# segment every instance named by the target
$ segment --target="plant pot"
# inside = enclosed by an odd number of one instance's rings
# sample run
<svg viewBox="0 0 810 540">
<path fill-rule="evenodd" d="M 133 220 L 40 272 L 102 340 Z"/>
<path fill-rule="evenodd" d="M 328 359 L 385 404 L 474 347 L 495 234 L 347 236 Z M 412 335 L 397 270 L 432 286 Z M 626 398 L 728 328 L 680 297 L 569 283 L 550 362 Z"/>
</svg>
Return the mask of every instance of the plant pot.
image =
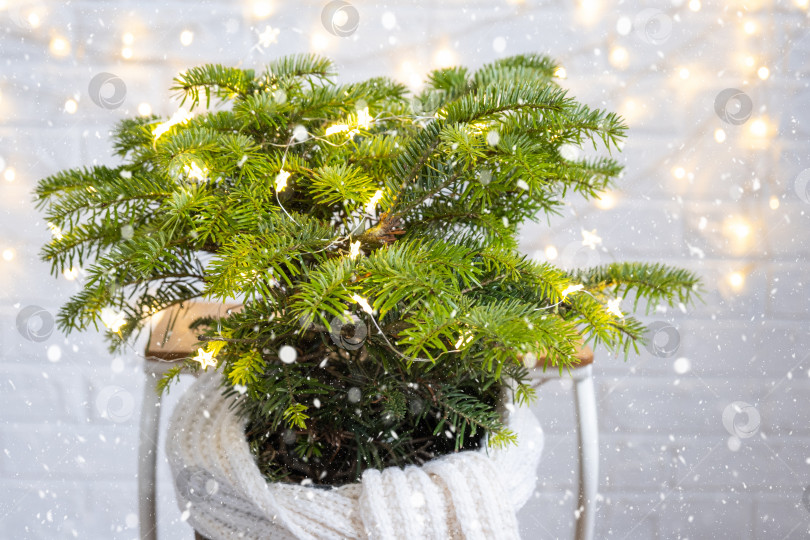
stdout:
<svg viewBox="0 0 810 540">
<path fill-rule="evenodd" d="M 534 492 L 536 470 L 543 444 L 543 432 L 529 408 L 504 404 L 505 423 L 518 435 L 519 444 L 500 449 L 488 448 L 484 443 L 479 450 L 458 452 L 439 457 L 421 466 L 390 467 L 380 471 L 372 469 L 364 471 L 360 482 L 334 488 L 284 483 L 268 483 L 259 471 L 244 434 L 245 421 L 232 410 L 233 399 L 222 396 L 222 375 L 212 370 L 201 376 L 182 397 L 171 418 L 167 440 L 167 452 L 182 516 L 197 532 L 211 540 L 230 538 L 295 539 L 337 539 L 354 538 L 397 539 L 463 538 L 488 540 L 519 538 L 515 513 Z"/>
</svg>

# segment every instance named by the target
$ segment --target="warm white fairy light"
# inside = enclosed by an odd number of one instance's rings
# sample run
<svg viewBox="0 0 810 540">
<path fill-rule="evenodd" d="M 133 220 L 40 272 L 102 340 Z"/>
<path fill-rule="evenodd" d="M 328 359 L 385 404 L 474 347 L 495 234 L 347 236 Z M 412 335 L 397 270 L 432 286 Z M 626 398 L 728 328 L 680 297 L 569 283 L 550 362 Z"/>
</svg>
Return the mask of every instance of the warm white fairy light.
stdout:
<svg viewBox="0 0 810 540">
<path fill-rule="evenodd" d="M 617 33 L 623 36 L 629 35 L 632 30 L 632 20 L 626 16 L 621 16 L 617 21 L 616 25 L 616 29 Z"/>
<path fill-rule="evenodd" d="M 34 29 L 38 28 L 41 24 L 41 18 L 37 13 L 32 11 L 33 12 L 29 13 L 26 19 L 29 25 Z"/>
<path fill-rule="evenodd" d="M 578 284 L 574 285 L 570 285 L 563 290 L 561 294 L 562 294 L 563 299 L 564 299 L 569 295 L 582 290 L 584 289 L 584 285 L 582 284 Z"/>
<path fill-rule="evenodd" d="M 2 258 L 6 261 L 10 261 L 14 259 L 15 255 L 15 251 L 11 248 L 8 248 L 3 250 L 2 254 Z"/>
<path fill-rule="evenodd" d="M 207 351 L 202 348 L 198 348 L 197 353 L 193 360 L 199 363 L 204 371 L 210 366 L 215 367 L 217 362 L 214 358 L 214 351 Z"/>
<path fill-rule="evenodd" d="M 349 257 L 351 259 L 355 259 L 359 256 L 360 252 L 361 243 L 359 240 L 350 244 L 350 248 Z"/>
<path fill-rule="evenodd" d="M 115 333 L 119 332 L 121 327 L 126 323 L 126 319 L 123 313 L 117 311 L 111 308 L 107 307 L 101 310 L 101 320 L 105 327 Z"/>
<path fill-rule="evenodd" d="M 60 57 L 64 57 L 70 53 L 70 44 L 64 37 L 60 36 L 54 36 L 50 41 L 49 45 L 49 49 L 51 53 L 55 56 Z"/>
<path fill-rule="evenodd" d="M 745 281 L 745 277 L 743 273 L 738 271 L 735 271 L 728 274 L 726 278 L 730 286 L 735 290 L 740 290 L 744 285 Z"/>
<path fill-rule="evenodd" d="M 373 315 L 373 310 L 368 301 L 364 298 L 354 293 L 351 297 L 356 303 L 360 305 L 364 312 L 370 315 Z"/>
<path fill-rule="evenodd" d="M 133 56 L 133 52 L 131 48 L 129 47 L 123 47 L 121 51 L 121 56 L 125 59 L 131 59 Z"/>
<path fill-rule="evenodd" d="M 810 0 L 794 0 L 794 4 L 798 7 L 802 8 L 803 9 L 807 9 L 810 4 Z"/>
<path fill-rule="evenodd" d="M 63 269 L 63 274 L 66 279 L 70 281 L 77 279 L 79 272 L 78 268 L 74 266 L 75 267 L 67 268 Z"/>
<path fill-rule="evenodd" d="M 155 142 L 164 134 L 170 130 L 174 125 L 187 123 L 193 116 L 187 111 L 183 109 L 178 109 L 169 120 L 158 124 L 153 130 L 153 134 Z"/>
<path fill-rule="evenodd" d="M 433 57 L 433 61 L 436 67 L 441 68 L 445 68 L 453 66 L 457 63 L 456 53 L 450 48 L 445 47 L 440 49 L 435 53 Z"/>
<path fill-rule="evenodd" d="M 620 46 L 612 47 L 609 57 L 610 64 L 619 69 L 624 69 L 628 67 L 629 63 L 629 54 L 626 48 Z"/>
<path fill-rule="evenodd" d="M 264 19 L 272 15 L 274 11 L 274 7 L 272 1 L 262 0 L 257 0 L 252 3 L 252 12 L 254 17 L 260 19 Z"/>
<path fill-rule="evenodd" d="M 749 55 L 745 57 L 744 61 L 745 65 L 749 67 L 753 67 L 756 61 L 755 57 Z"/>
<path fill-rule="evenodd" d="M 53 238 L 57 240 L 62 240 L 63 238 L 63 234 L 60 228 L 61 227 L 59 227 L 52 223 L 48 222 L 47 225 L 50 231 Z"/>
<path fill-rule="evenodd" d="M 14 168 L 13 167 L 9 167 L 7 168 L 6 168 L 3 174 L 4 178 L 7 182 L 12 182 L 15 180 L 16 176 L 16 172 Z"/>
<path fill-rule="evenodd" d="M 201 167 L 195 162 L 191 162 L 191 163 L 184 165 L 184 173 L 187 178 L 198 181 L 203 181 L 207 178 L 208 174 L 208 169 L 205 167 Z"/>
<path fill-rule="evenodd" d="M 324 33 L 320 32 L 312 32 L 310 39 L 310 46 L 313 51 L 317 52 L 324 51 L 329 45 L 329 39 Z"/>
<path fill-rule="evenodd" d="M 775 210 L 779 208 L 780 204 L 779 198 L 775 196 L 771 196 L 769 200 L 769 207 L 773 210 Z"/>
<path fill-rule="evenodd" d="M 558 66 L 554 71 L 554 76 L 561 79 L 566 79 L 567 77 L 567 72 L 566 68 L 562 66 Z"/>
<path fill-rule="evenodd" d="M 147 116 L 151 115 L 152 111 L 151 105 L 147 103 L 143 102 L 145 103 L 140 103 L 138 106 L 138 114 L 142 116 Z"/>
<path fill-rule="evenodd" d="M 365 107 L 358 111 L 357 116 L 358 117 L 357 122 L 358 127 L 361 127 L 368 130 L 370 126 L 373 121 L 373 117 L 369 113 L 368 107 Z"/>
<path fill-rule="evenodd" d="M 700 10 L 702 6 L 700 0 L 690 0 L 689 4 L 689 8 L 691 11 L 696 12 Z"/>
<path fill-rule="evenodd" d="M 672 171 L 673 176 L 678 179 L 682 179 L 686 176 L 686 172 L 684 168 L 682 167 L 674 167 Z"/>
<path fill-rule="evenodd" d="M 377 205 L 381 199 L 383 195 L 382 189 L 378 189 L 369 201 L 365 204 L 365 209 L 368 214 L 373 213 Z"/>
<path fill-rule="evenodd" d="M 608 312 L 619 318 L 623 318 L 624 316 L 620 310 L 621 298 L 616 298 L 614 299 L 608 300 L 606 308 Z"/>
<path fill-rule="evenodd" d="M 758 26 L 756 22 L 752 20 L 749 20 L 744 23 L 743 28 L 744 32 L 748 35 L 752 35 L 756 33 L 758 29 Z"/>
<path fill-rule="evenodd" d="M 599 208 L 605 210 L 611 209 L 616 205 L 617 199 L 614 194 L 609 192 L 601 193 L 598 198 L 594 200 L 594 204 Z"/>
<path fill-rule="evenodd" d="M 765 66 L 761 66 L 757 71 L 757 73 L 758 77 L 762 80 L 766 80 L 770 77 L 770 72 L 769 68 Z"/>
<path fill-rule="evenodd" d="M 292 174 L 282 168 L 277 175 L 275 179 L 275 189 L 277 193 L 283 191 L 287 186 L 287 181 Z"/>
<path fill-rule="evenodd" d="M 194 33 L 189 30 L 183 30 L 180 35 L 180 41 L 183 46 L 188 46 L 192 44 L 194 37 Z"/>
<path fill-rule="evenodd" d="M 588 247 L 595 249 L 597 245 L 602 243 L 602 238 L 596 234 L 596 229 L 591 230 L 593 231 L 588 231 L 584 229 L 581 229 L 582 241 L 582 245 Z"/>
<path fill-rule="evenodd" d="M 723 224 L 723 230 L 726 235 L 741 240 L 745 240 L 751 233 L 752 227 L 745 219 L 738 217 L 732 217 L 725 220 Z"/>
<path fill-rule="evenodd" d="M 552 245 L 550 245 L 545 247 L 544 253 L 547 259 L 550 260 L 554 260 L 559 256 L 558 251 L 556 247 Z"/>
<path fill-rule="evenodd" d="M 335 124 L 328 127 L 325 131 L 325 135 L 328 136 L 338 133 L 344 132 L 349 130 L 349 126 L 346 124 Z"/>
<path fill-rule="evenodd" d="M 690 75 L 690 72 L 688 68 L 682 67 L 684 68 L 680 68 L 679 73 L 679 77 L 684 80 L 688 79 Z"/>
<path fill-rule="evenodd" d="M 131 32 L 127 32 L 122 35 L 122 43 L 125 45 L 132 45 L 134 42 L 134 36 Z"/>
<path fill-rule="evenodd" d="M 766 120 L 762 118 L 759 118 L 751 122 L 749 130 L 752 135 L 756 137 L 763 137 L 767 136 L 769 131 L 768 124 Z"/>
<path fill-rule="evenodd" d="M 71 98 L 67 99 L 64 105 L 64 110 L 69 114 L 74 114 L 76 113 L 78 108 L 78 104 L 76 100 Z"/>
<path fill-rule="evenodd" d="M 727 138 L 726 133 L 722 128 L 717 128 L 714 133 L 714 137 L 715 141 L 719 143 L 723 143 L 726 139 Z"/>
</svg>

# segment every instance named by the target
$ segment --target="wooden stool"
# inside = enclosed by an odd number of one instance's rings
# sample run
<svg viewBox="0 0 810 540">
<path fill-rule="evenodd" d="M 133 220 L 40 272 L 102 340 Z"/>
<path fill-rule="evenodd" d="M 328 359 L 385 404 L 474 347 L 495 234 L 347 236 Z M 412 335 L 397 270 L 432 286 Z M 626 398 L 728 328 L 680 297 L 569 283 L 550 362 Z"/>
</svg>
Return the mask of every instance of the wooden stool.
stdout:
<svg viewBox="0 0 810 540">
<path fill-rule="evenodd" d="M 190 302 L 187 307 L 174 307 L 165 311 L 158 321 L 149 338 L 144 366 L 146 377 L 140 423 L 140 432 L 138 474 L 139 520 L 142 540 L 157 540 L 156 498 L 157 444 L 159 434 L 161 396 L 157 392 L 157 382 L 177 360 L 192 356 L 198 343 L 197 334 L 189 329 L 189 325 L 199 317 L 224 317 L 229 309 L 239 309 L 239 305 L 225 305 L 213 303 Z M 598 434 L 597 413 L 592 371 L 593 351 L 586 346 L 579 350 L 577 357 L 581 362 L 570 371 L 574 384 L 574 396 L 579 454 L 578 459 L 578 507 L 575 540 L 592 540 L 595 521 L 595 507 L 598 484 Z M 533 371 L 532 379 L 537 387 L 548 380 L 561 378 L 560 373 L 551 367 L 544 372 L 538 368 Z M 195 532 L 195 540 L 205 540 L 202 536 Z M 564 372 L 562 377 L 569 376 Z"/>
<path fill-rule="evenodd" d="M 578 502 L 576 518 L 575 540 L 592 540 L 594 535 L 595 521 L 595 510 L 599 479 L 599 455 L 597 411 L 592 367 L 595 355 L 590 347 L 582 346 L 576 355 L 580 362 L 569 372 L 574 384 L 574 401 L 577 429 L 578 451 Z M 535 368 L 532 378 L 536 387 L 550 380 L 568 377 L 568 373 L 564 371 L 562 377 L 556 368 L 550 367 L 543 372 L 541 368 Z M 542 356 L 537 363 L 542 364 Z"/>
<path fill-rule="evenodd" d="M 157 540 L 156 489 L 157 455 L 157 443 L 159 435 L 161 396 L 157 391 L 157 384 L 161 377 L 179 360 L 192 356 L 198 341 L 198 333 L 189 329 L 189 324 L 202 317 L 224 317 L 228 310 L 239 309 L 240 305 L 197 302 L 189 302 L 187 306 L 170 308 L 162 313 L 150 335 L 145 354 L 144 371 L 146 376 L 140 422 L 138 475 L 139 519 L 142 540 Z M 203 538 L 195 533 L 197 539 Z"/>
</svg>

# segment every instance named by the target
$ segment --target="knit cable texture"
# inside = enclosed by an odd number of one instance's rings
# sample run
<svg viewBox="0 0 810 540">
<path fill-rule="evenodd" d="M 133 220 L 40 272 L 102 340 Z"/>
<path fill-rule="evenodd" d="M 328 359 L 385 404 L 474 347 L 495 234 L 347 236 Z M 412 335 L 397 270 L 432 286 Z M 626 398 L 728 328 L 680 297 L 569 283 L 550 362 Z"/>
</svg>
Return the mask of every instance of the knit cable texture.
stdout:
<svg viewBox="0 0 810 540">
<path fill-rule="evenodd" d="M 268 483 L 259 471 L 244 434 L 245 421 L 232 410 L 233 399 L 222 395 L 222 375 L 212 370 L 200 377 L 182 397 L 170 420 L 166 447 L 182 517 L 197 531 L 211 540 L 238 538 L 251 539 L 334 539 L 415 540 L 430 539 L 511 540 L 519 538 L 516 513 L 534 492 L 536 472 L 544 441 L 542 429 L 529 409 L 506 403 L 504 413 L 506 425 L 517 434 L 519 443 L 502 449 L 487 448 L 444 455 L 425 464 L 364 471 L 361 482 L 330 489 L 289 483 Z"/>
</svg>

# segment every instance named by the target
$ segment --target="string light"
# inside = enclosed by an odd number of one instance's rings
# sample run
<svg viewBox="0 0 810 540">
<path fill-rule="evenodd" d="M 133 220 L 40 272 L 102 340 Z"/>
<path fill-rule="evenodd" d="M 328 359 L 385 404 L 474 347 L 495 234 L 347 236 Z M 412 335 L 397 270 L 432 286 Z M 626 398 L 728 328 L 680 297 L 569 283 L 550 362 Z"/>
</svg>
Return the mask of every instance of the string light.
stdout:
<svg viewBox="0 0 810 540">
<path fill-rule="evenodd" d="M 615 206 L 617 201 L 616 196 L 612 193 L 606 192 L 601 194 L 596 200 L 595 198 L 594 204 L 599 208 L 605 210 L 611 209 Z"/>
<path fill-rule="evenodd" d="M 207 351 L 202 348 L 198 348 L 197 355 L 192 359 L 200 364 L 202 369 L 205 370 L 210 366 L 216 367 L 216 362 L 214 359 L 214 351 L 211 350 Z"/>
<path fill-rule="evenodd" d="M 564 299 L 569 295 L 575 292 L 577 292 L 584 289 L 584 285 L 582 284 L 577 284 L 575 285 L 570 285 L 563 290 L 561 294 L 562 294 L 563 299 Z"/>
<path fill-rule="evenodd" d="M 769 78 L 770 72 L 769 68 L 765 66 L 761 66 L 758 70 L 757 72 L 758 76 L 761 80 L 766 80 Z"/>
<path fill-rule="evenodd" d="M 803 9 L 807 9 L 808 5 L 810 5 L 810 1 L 808 0 L 794 0 L 795 5 Z"/>
<path fill-rule="evenodd" d="M 147 103 L 143 102 L 145 103 L 140 103 L 138 106 L 138 114 L 142 116 L 147 116 L 151 115 L 152 111 L 152 110 L 151 106 Z"/>
<path fill-rule="evenodd" d="M 183 30 L 180 35 L 180 41 L 183 46 L 189 46 L 193 42 L 194 36 L 193 32 L 189 30 Z"/>
<path fill-rule="evenodd" d="M 377 205 L 381 199 L 383 194 L 382 190 L 378 189 L 369 201 L 366 203 L 365 208 L 366 212 L 370 214 L 373 213 Z"/>
<path fill-rule="evenodd" d="M 118 312 L 108 307 L 106 307 L 101 310 L 101 320 L 105 327 L 115 333 L 119 332 L 121 327 L 126 323 L 126 319 L 123 313 Z"/>
<path fill-rule="evenodd" d="M 765 137 L 768 133 L 769 129 L 766 120 L 760 118 L 751 122 L 749 130 L 751 134 L 757 137 Z"/>
<path fill-rule="evenodd" d="M 756 33 L 758 29 L 756 22 L 749 20 L 744 23 L 743 28 L 744 32 L 748 35 L 752 35 Z"/>
<path fill-rule="evenodd" d="M 327 36 L 321 32 L 313 32 L 310 39 L 310 45 L 313 51 L 323 51 L 327 48 L 329 44 L 329 40 Z"/>
<path fill-rule="evenodd" d="M 745 57 L 744 61 L 745 65 L 749 67 L 753 67 L 756 61 L 756 60 L 753 56 L 749 55 Z"/>
<path fill-rule="evenodd" d="M 433 58 L 434 64 L 439 68 L 445 68 L 449 67 L 454 66 L 457 62 L 456 56 L 453 50 L 445 47 L 438 50 L 435 54 Z"/>
<path fill-rule="evenodd" d="M 133 55 L 133 50 L 129 47 L 123 47 L 121 51 L 121 56 L 125 59 L 131 59 Z"/>
<path fill-rule="evenodd" d="M 335 124 L 325 129 L 325 135 L 328 136 L 349 130 L 349 126 L 346 124 Z"/>
<path fill-rule="evenodd" d="M 672 171 L 673 176 L 678 179 L 682 179 L 686 176 L 686 172 L 684 168 L 682 167 L 675 167 Z"/>
<path fill-rule="evenodd" d="M 3 177 L 4 175 L 4 179 L 8 182 L 12 182 L 15 180 L 16 176 L 16 172 L 14 168 L 10 167 L 8 167 L 4 172 Z"/>
<path fill-rule="evenodd" d="M 39 27 L 41 23 L 41 19 L 37 13 L 32 11 L 26 19 L 31 28 L 35 29 Z"/>
<path fill-rule="evenodd" d="M 287 186 L 287 181 L 292 174 L 282 169 L 281 169 L 277 175 L 275 179 L 275 189 L 277 193 L 283 191 Z"/>
<path fill-rule="evenodd" d="M 732 289 L 736 290 L 740 290 L 744 285 L 745 281 L 745 277 L 742 273 L 738 271 L 734 271 L 727 275 L 727 280 Z"/>
<path fill-rule="evenodd" d="M 616 299 L 609 300 L 606 307 L 607 311 L 612 314 L 619 318 L 623 318 L 624 316 L 620 309 L 621 298 L 614 298 Z"/>
<path fill-rule="evenodd" d="M 727 236 L 733 236 L 740 240 L 743 240 L 748 237 L 751 232 L 751 227 L 743 218 L 730 218 L 724 221 L 723 229 Z"/>
<path fill-rule="evenodd" d="M 354 301 L 360 305 L 364 312 L 370 315 L 373 315 L 373 310 L 368 301 L 364 298 L 354 293 L 351 297 Z"/>
<path fill-rule="evenodd" d="M 558 251 L 556 247 L 552 245 L 546 246 L 544 251 L 545 255 L 548 260 L 555 260 L 558 256 Z"/>
<path fill-rule="evenodd" d="M 358 257 L 360 252 L 361 243 L 359 240 L 350 244 L 350 249 L 349 258 L 353 260 L 357 258 Z"/>
<path fill-rule="evenodd" d="M 358 111 L 358 118 L 357 122 L 358 126 L 368 130 L 373 120 L 373 117 L 369 113 L 368 107 L 365 107 Z"/>
<path fill-rule="evenodd" d="M 702 6 L 700 0 L 690 0 L 689 4 L 689 8 L 691 11 L 696 12 L 700 10 Z"/>
<path fill-rule="evenodd" d="M 51 40 L 49 45 L 49 49 L 51 53 L 55 56 L 60 57 L 64 57 L 70 53 L 70 45 L 68 41 L 64 38 L 60 36 L 54 36 Z"/>
<path fill-rule="evenodd" d="M 567 72 L 566 68 L 562 66 L 558 66 L 555 70 L 554 72 L 554 76 L 561 79 L 566 79 L 567 77 Z"/>
<path fill-rule="evenodd" d="M 629 63 L 629 56 L 628 52 L 625 48 L 620 46 L 616 46 L 611 50 L 609 58 L 609 62 L 615 67 L 619 69 L 624 69 L 628 67 Z"/>
<path fill-rule="evenodd" d="M 690 75 L 690 73 L 689 69 L 684 67 L 679 70 L 679 77 L 684 80 L 688 79 Z"/>
<path fill-rule="evenodd" d="M 78 108 L 78 103 L 73 98 L 66 100 L 64 107 L 65 112 L 69 114 L 74 114 L 76 113 Z"/>
<path fill-rule="evenodd" d="M 272 2 L 268 1 L 254 1 L 252 4 L 252 11 L 254 17 L 260 19 L 264 19 L 268 17 L 273 14 L 274 8 Z"/>
<path fill-rule="evenodd" d="M 127 32 L 122 35 L 122 43 L 125 45 L 132 45 L 134 42 L 134 36 L 131 32 Z"/>
<path fill-rule="evenodd" d="M 64 269 L 63 272 L 64 277 L 68 280 L 71 281 L 75 280 L 78 276 L 79 270 L 75 266 L 73 267 Z"/>
<path fill-rule="evenodd" d="M 193 116 L 187 111 L 183 109 L 178 109 L 172 116 L 170 119 L 157 125 L 153 131 L 154 141 L 156 142 L 160 137 L 171 129 L 174 125 L 187 123 Z"/>
<path fill-rule="evenodd" d="M 714 133 L 714 137 L 715 141 L 719 143 L 723 143 L 726 139 L 726 134 L 724 130 L 720 128 L 717 128 Z"/>
<path fill-rule="evenodd" d="M 15 251 L 11 248 L 8 248 L 4 250 L 3 249 L 2 256 L 5 261 L 10 261 L 14 259 L 15 255 Z"/>
<path fill-rule="evenodd" d="M 775 210 L 779 208 L 780 204 L 779 198 L 775 196 L 771 196 L 769 200 L 769 207 L 773 210 Z"/>
</svg>

